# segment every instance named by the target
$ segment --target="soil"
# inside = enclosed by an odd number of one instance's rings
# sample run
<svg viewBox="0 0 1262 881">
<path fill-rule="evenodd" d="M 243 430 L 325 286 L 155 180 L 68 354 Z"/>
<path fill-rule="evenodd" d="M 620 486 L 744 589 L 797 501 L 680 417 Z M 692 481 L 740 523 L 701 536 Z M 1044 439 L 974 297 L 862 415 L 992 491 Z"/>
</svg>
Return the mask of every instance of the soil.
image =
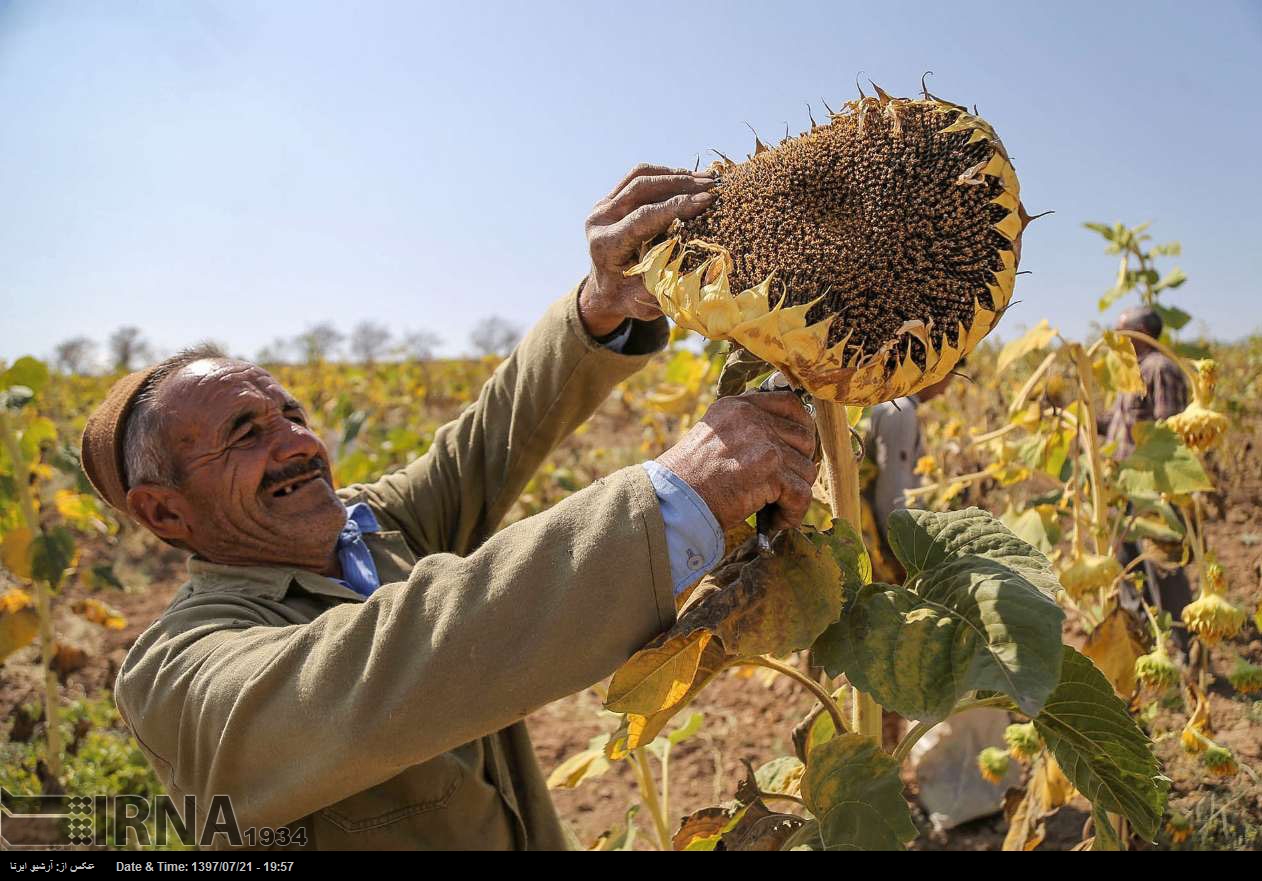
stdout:
<svg viewBox="0 0 1262 881">
<path fill-rule="evenodd" d="M 1214 738 L 1248 767 L 1226 783 L 1215 781 L 1180 747 L 1179 734 L 1188 715 L 1182 700 L 1166 700 L 1150 724 L 1157 751 L 1171 782 L 1170 809 L 1191 817 L 1201 836 L 1185 845 L 1231 849 L 1262 849 L 1262 787 L 1255 773 L 1262 773 L 1262 701 L 1235 694 L 1225 677 L 1238 656 L 1262 665 L 1262 636 L 1251 619 L 1239 637 L 1210 649 L 1208 667 L 1212 683 L 1209 692 Z M 793 751 L 790 733 L 814 702 L 787 677 L 729 671 L 705 689 L 690 708 L 705 715 L 701 733 L 675 747 L 670 760 L 670 812 L 673 832 L 682 815 L 732 798 L 746 760 L 755 766 Z M 57 631 L 82 654 L 69 652 L 61 680 L 65 701 L 110 688 L 128 647 L 167 604 L 182 579 L 181 554 L 125 533 L 113 543 L 116 565 L 131 591 L 96 594 L 122 613 L 128 624 L 119 631 L 88 626 L 67 606 L 85 593 L 72 588 L 56 599 Z M 1226 572 L 1231 601 L 1253 613 L 1262 601 L 1262 470 L 1250 448 L 1229 475 L 1214 467 L 1217 484 L 1230 489 L 1213 500 L 1207 534 Z M 600 712 L 599 686 L 544 707 L 527 719 L 545 774 L 570 755 L 587 748 L 590 738 L 615 728 L 615 717 Z M 601 777 L 588 780 L 576 789 L 553 792 L 558 811 L 584 845 L 623 823 L 627 808 L 638 799 L 631 765 L 618 761 Z M 922 833 L 913 848 L 923 850 L 1000 850 L 1007 824 L 999 813 L 941 833 L 932 832 L 921 811 L 916 815 Z M 20 719 L 16 708 L 39 697 L 37 649 L 30 647 L 10 657 L 0 672 L 0 711 L 6 719 Z M 1080 841 L 1090 807 L 1079 797 L 1049 820 L 1043 849 L 1069 849 Z M 656 834 L 643 810 L 637 818 L 636 849 L 652 849 Z M 915 781 L 909 777 L 907 795 L 915 801 Z M 1173 846 L 1164 831 L 1157 845 Z"/>
</svg>

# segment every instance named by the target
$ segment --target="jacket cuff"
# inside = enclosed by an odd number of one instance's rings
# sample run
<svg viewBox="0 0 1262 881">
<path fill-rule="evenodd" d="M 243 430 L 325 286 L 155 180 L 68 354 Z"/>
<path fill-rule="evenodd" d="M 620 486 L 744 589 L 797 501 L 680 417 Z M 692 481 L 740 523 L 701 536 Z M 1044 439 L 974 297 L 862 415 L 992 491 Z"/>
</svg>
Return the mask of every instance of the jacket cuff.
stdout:
<svg viewBox="0 0 1262 881">
<path fill-rule="evenodd" d="M 671 564 L 666 529 L 655 488 L 645 469 L 638 465 L 624 468 L 620 475 L 625 475 L 634 505 L 644 524 L 650 562 L 651 588 L 660 624 L 663 631 L 672 626 L 676 617 L 675 594 L 673 586 Z"/>
<path fill-rule="evenodd" d="M 669 339 L 669 323 L 664 316 L 648 322 L 632 318 L 630 332 L 620 352 L 616 352 L 588 333 L 583 324 L 577 306 L 583 285 L 580 281 L 567 296 L 566 322 L 572 334 L 581 340 L 588 350 L 624 363 L 629 359 L 649 360 L 651 356 L 663 350 Z"/>
</svg>

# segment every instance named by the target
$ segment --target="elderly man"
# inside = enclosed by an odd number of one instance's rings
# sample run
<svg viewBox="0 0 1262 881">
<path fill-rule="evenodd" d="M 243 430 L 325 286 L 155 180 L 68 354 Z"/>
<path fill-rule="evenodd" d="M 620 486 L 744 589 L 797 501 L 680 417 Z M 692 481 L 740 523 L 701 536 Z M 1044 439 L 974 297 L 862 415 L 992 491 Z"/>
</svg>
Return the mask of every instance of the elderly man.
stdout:
<svg viewBox="0 0 1262 881">
<path fill-rule="evenodd" d="M 198 821 L 209 820 L 214 796 L 228 796 L 237 826 L 279 829 L 278 844 L 322 849 L 552 849 L 567 845 L 522 721 L 533 709 L 598 682 L 674 620 L 674 596 L 715 564 L 723 551 L 723 530 L 772 503 L 781 527 L 800 523 L 815 479 L 813 426 L 792 392 L 757 393 L 723 400 L 659 459 L 617 471 L 545 512 L 495 532 L 500 521 L 544 457 L 591 414 L 616 384 L 646 364 L 667 338 L 666 322 L 637 281 L 623 278 L 641 243 L 708 206 L 713 180 L 683 171 L 641 165 L 598 204 L 586 223 L 593 268 L 579 287 L 555 303 L 482 389 L 478 401 L 438 433 L 425 457 L 372 483 L 335 489 L 325 446 L 309 428 L 302 406 L 262 368 L 195 349 L 119 381 L 85 428 L 83 466 L 102 496 L 166 542 L 191 552 L 189 578 L 163 615 L 135 643 L 119 671 L 115 696 L 120 712 L 173 796 L 195 796 Z M 252 843 L 217 835 L 214 846 Z"/>
<path fill-rule="evenodd" d="M 1100 417 L 1098 427 L 1108 442 L 1114 445 L 1114 458 L 1122 461 L 1134 451 L 1133 429 L 1138 422 L 1162 420 L 1181 412 L 1188 404 L 1188 388 L 1183 371 L 1161 351 L 1141 338 L 1132 338 L 1145 388 L 1144 393 L 1120 393 L 1110 411 Z M 1164 568 L 1147 559 L 1144 563 L 1146 589 L 1150 602 L 1171 614 L 1179 622 L 1182 610 L 1192 598 L 1189 583 L 1182 568 Z M 1115 329 L 1141 333 L 1155 341 L 1163 333 L 1163 322 L 1159 314 L 1150 307 L 1136 307 L 1122 312 Z M 1140 556 L 1141 550 L 1136 542 L 1122 544 L 1119 560 L 1124 567 Z M 1139 595 L 1124 582 L 1123 603 L 1134 610 L 1139 608 Z M 1189 644 L 1188 634 L 1182 627 L 1175 627 L 1174 636 L 1179 651 L 1185 655 Z"/>
</svg>

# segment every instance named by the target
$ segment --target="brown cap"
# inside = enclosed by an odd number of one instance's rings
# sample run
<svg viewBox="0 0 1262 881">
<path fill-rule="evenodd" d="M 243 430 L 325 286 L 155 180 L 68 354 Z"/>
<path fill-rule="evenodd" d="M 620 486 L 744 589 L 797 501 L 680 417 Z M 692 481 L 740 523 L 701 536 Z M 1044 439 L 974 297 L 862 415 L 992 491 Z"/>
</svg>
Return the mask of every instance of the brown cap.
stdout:
<svg viewBox="0 0 1262 881">
<path fill-rule="evenodd" d="M 83 469 L 95 489 L 112 507 L 127 514 L 126 496 L 128 488 L 125 481 L 124 435 L 127 419 L 136 397 L 158 365 L 152 366 L 130 374 L 115 382 L 104 400 L 87 420 L 82 438 L 81 459 Z"/>
</svg>

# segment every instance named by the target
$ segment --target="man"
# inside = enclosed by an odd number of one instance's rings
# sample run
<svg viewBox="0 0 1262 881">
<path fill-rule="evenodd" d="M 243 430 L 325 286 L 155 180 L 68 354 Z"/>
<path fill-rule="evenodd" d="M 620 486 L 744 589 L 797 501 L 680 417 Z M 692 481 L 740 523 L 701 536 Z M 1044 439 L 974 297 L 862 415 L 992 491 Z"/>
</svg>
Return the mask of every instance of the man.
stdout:
<svg viewBox="0 0 1262 881">
<path fill-rule="evenodd" d="M 1112 408 L 1100 418 L 1098 427 L 1104 435 L 1106 442 L 1114 445 L 1114 458 L 1121 462 L 1135 450 L 1133 431 L 1139 421 L 1153 422 L 1168 418 L 1182 411 L 1188 404 L 1188 389 L 1183 370 L 1161 351 L 1141 338 L 1131 337 L 1145 388 L 1143 393 L 1119 393 Z M 1174 621 L 1179 621 L 1183 609 L 1191 599 L 1190 585 L 1182 568 L 1164 568 L 1150 559 L 1144 562 L 1146 591 L 1152 604 L 1172 614 Z M 1163 322 L 1159 314 L 1151 307 L 1136 307 L 1122 312 L 1115 329 L 1136 332 L 1155 340 L 1163 333 Z M 1126 542 L 1122 546 L 1118 561 L 1125 567 L 1141 555 L 1138 542 Z M 1125 580 L 1122 589 L 1122 604 L 1136 611 L 1139 607 L 1139 596 Z M 1173 633 L 1179 652 L 1185 655 L 1189 644 L 1188 633 L 1183 627 L 1175 627 Z"/>
<path fill-rule="evenodd" d="M 914 469 L 924 453 L 918 413 L 919 406 L 940 396 L 951 383 L 954 373 L 914 394 L 879 404 L 871 408 L 865 444 L 866 455 L 876 467 L 877 473 L 864 492 L 865 500 L 871 509 L 881 547 L 880 557 L 886 578 L 900 584 L 905 574 L 889 548 L 886 533 L 888 519 L 891 513 L 907 507 L 906 492 L 919 486 L 921 482 Z"/>
<path fill-rule="evenodd" d="M 768 504 L 776 504 L 778 528 L 798 524 L 812 498 L 814 427 L 792 393 L 760 393 L 725 399 L 658 460 L 617 471 L 545 512 L 495 531 L 536 467 L 614 388 L 664 346 L 668 326 L 637 280 L 623 277 L 642 243 L 709 205 L 712 179 L 662 167 L 640 166 L 598 204 L 586 223 L 593 268 L 577 289 L 555 304 L 484 386 L 476 403 L 438 432 L 427 455 L 376 482 L 334 490 L 327 449 L 308 427 L 302 407 L 263 369 L 207 350 L 193 351 L 119 381 L 85 428 L 83 466 L 104 498 L 159 537 L 191 552 L 190 577 L 160 619 L 139 637 L 120 668 L 115 695 L 120 712 L 173 796 L 195 795 L 199 823 L 211 817 L 212 797 L 227 795 L 239 827 L 282 828 L 279 843 L 324 849 L 561 849 L 567 844 L 521 720 L 535 708 L 599 682 L 675 619 L 674 595 L 712 567 L 723 553 L 723 531 Z M 216 847 L 240 843 L 219 835 Z"/>
</svg>

